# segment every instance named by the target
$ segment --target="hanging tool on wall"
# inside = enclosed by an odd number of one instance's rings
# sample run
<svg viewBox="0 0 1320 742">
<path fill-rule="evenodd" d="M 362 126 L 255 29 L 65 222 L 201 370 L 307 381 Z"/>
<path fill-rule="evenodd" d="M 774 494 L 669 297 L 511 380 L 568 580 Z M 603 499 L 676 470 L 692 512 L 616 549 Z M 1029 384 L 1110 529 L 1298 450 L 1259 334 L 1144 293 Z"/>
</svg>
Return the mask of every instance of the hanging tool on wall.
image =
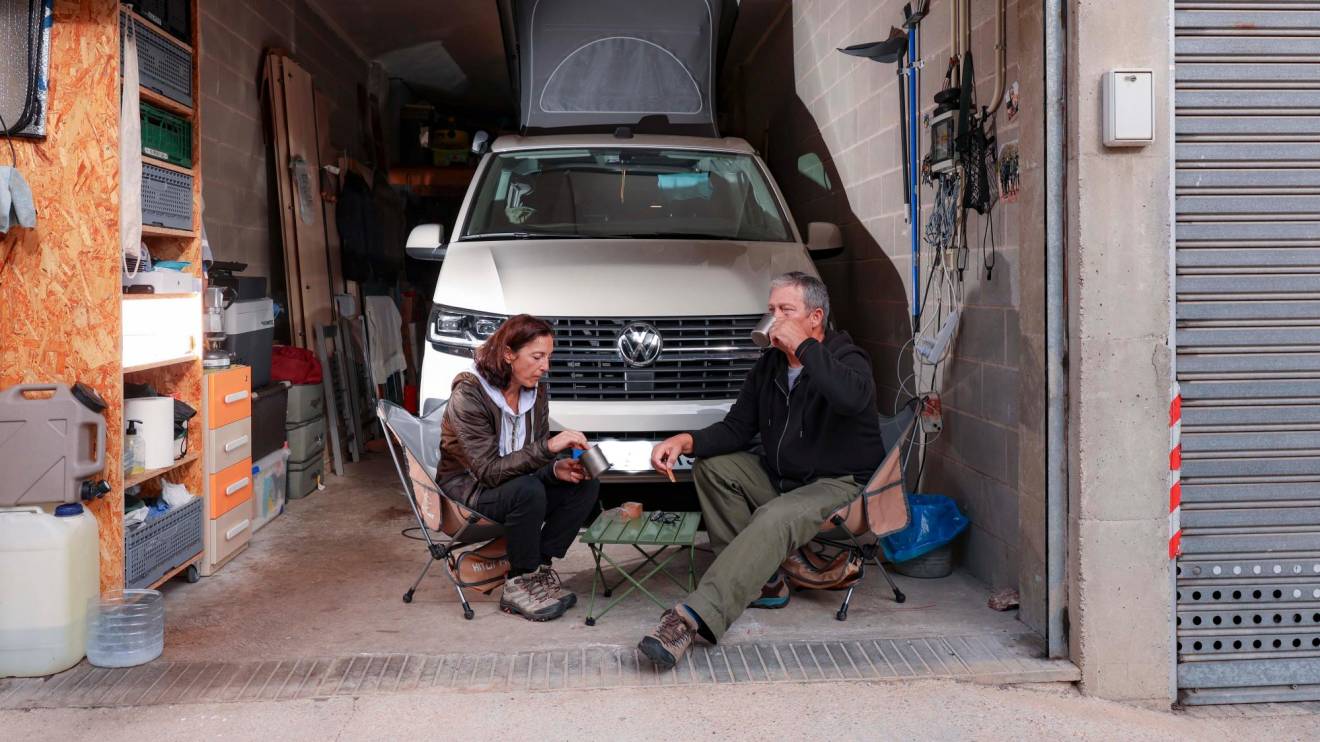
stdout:
<svg viewBox="0 0 1320 742">
<path fill-rule="evenodd" d="M 899 78 L 900 141 L 904 186 L 904 201 L 907 208 L 906 218 L 910 226 L 912 265 L 912 312 L 914 333 L 919 327 L 921 310 L 920 255 L 920 180 L 917 165 L 920 133 L 919 128 L 920 71 L 924 65 L 920 57 L 920 23 L 929 13 L 929 0 L 921 0 L 914 11 L 912 3 L 904 5 L 904 20 L 902 29 L 891 27 L 889 37 L 883 41 L 858 44 L 839 49 L 843 53 L 884 63 L 897 63 L 897 74 Z"/>
</svg>

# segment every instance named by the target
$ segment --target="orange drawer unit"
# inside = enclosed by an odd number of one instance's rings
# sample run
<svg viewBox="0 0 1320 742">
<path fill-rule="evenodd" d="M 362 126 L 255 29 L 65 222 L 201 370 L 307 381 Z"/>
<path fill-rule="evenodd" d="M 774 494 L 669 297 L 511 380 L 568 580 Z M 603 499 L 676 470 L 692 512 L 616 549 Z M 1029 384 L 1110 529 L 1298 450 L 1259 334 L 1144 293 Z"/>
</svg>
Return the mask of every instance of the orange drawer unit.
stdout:
<svg viewBox="0 0 1320 742">
<path fill-rule="evenodd" d="M 209 495 L 210 501 L 209 518 L 216 519 L 251 499 L 253 490 L 252 483 L 252 463 L 250 457 L 245 459 L 217 473 L 209 475 Z"/>
<path fill-rule="evenodd" d="M 204 458 L 205 466 L 204 493 L 207 522 L 204 531 L 205 552 L 199 568 L 203 575 L 211 575 L 245 548 L 250 537 L 253 494 L 251 431 L 251 372 L 248 367 L 236 365 L 225 369 L 205 371 L 203 375 L 204 398 L 202 404 Z"/>
<path fill-rule="evenodd" d="M 205 373 L 206 391 L 205 403 L 207 428 L 212 430 L 226 426 L 251 416 L 251 377 L 249 368 L 245 366 L 235 366 L 225 370 Z"/>
</svg>

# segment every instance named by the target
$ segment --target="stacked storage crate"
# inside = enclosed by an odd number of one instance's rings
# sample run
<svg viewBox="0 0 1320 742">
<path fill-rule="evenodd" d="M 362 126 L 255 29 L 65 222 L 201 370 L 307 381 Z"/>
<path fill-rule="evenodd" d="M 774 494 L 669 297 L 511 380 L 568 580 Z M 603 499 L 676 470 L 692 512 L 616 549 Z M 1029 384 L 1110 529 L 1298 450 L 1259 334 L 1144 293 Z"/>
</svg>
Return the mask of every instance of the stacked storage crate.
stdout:
<svg viewBox="0 0 1320 742">
<path fill-rule="evenodd" d="M 252 512 L 254 531 L 267 524 L 282 512 L 287 496 L 287 476 L 290 451 L 286 442 L 285 426 L 289 388 L 289 382 L 280 381 L 253 391 L 252 419 L 254 435 L 253 450 L 253 475 L 254 491 Z"/>
<path fill-rule="evenodd" d="M 204 487 L 207 527 L 205 531 L 205 553 L 201 571 L 203 575 L 211 575 L 247 547 L 252 531 L 252 405 L 250 368 L 237 365 L 225 369 L 207 370 L 203 376 L 204 403 L 202 416 L 205 434 L 204 455 L 206 463 Z"/>
<path fill-rule="evenodd" d="M 288 466 L 288 498 L 302 498 L 316 490 L 323 477 L 324 469 L 324 453 L 327 422 L 324 413 L 323 389 L 321 384 L 293 385 L 289 391 L 286 424 L 286 432 L 290 454 Z"/>
<path fill-rule="evenodd" d="M 137 47 L 140 83 L 142 151 L 145 157 L 142 168 L 142 199 L 144 234 L 160 236 L 190 236 L 195 233 L 194 206 L 198 183 L 193 154 L 194 84 L 194 55 L 192 47 L 146 17 L 133 13 L 127 15 L 123 28 L 133 25 Z"/>
</svg>

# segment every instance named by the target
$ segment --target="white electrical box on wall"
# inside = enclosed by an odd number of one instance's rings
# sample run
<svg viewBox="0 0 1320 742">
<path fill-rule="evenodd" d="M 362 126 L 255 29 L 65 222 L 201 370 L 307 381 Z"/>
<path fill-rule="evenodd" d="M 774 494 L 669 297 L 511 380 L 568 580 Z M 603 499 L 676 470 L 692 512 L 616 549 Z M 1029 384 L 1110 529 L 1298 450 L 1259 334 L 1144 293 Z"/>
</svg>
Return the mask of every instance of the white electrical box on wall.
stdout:
<svg viewBox="0 0 1320 742">
<path fill-rule="evenodd" d="M 1104 142 L 1107 147 L 1122 147 L 1145 146 L 1154 140 L 1154 106 L 1153 71 L 1149 69 L 1116 69 L 1105 72 L 1102 86 Z"/>
</svg>

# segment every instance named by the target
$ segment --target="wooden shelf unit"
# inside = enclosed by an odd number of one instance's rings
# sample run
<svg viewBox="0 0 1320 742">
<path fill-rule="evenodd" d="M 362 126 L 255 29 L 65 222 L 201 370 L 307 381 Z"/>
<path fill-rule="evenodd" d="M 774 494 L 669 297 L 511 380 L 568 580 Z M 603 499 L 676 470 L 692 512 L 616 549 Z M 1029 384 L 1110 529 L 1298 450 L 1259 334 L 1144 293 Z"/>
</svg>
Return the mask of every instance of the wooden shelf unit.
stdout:
<svg viewBox="0 0 1320 742">
<path fill-rule="evenodd" d="M 201 352 L 153 363 L 122 367 L 122 380 L 138 383 L 149 383 L 162 395 L 172 396 L 192 406 L 199 413 L 188 426 L 188 454 L 168 467 L 122 478 L 122 487 L 142 486 L 149 497 L 158 490 L 161 474 L 172 474 L 171 479 L 183 485 L 195 496 L 203 497 L 204 437 L 200 424 L 202 407 L 202 373 Z M 143 155 L 144 163 L 192 176 L 194 225 L 201 210 L 202 162 L 200 117 L 198 111 L 144 87 L 138 87 L 141 101 L 189 120 L 192 124 L 193 168 L 187 169 Z M 199 230 L 183 230 L 144 225 L 143 234 L 156 258 L 185 261 L 191 264 L 187 272 L 197 276 L 202 260 Z M 161 34 L 193 57 L 192 73 L 194 98 L 200 94 L 200 61 L 194 53 L 199 35 L 198 0 L 190 0 L 192 44 L 183 43 L 161 29 Z M 141 301 L 199 296 L 195 293 L 173 294 L 123 294 L 125 300 Z M 173 569 L 154 584 L 154 588 L 199 562 L 203 555 L 199 553 Z M 115 554 L 122 563 L 123 544 L 102 544 L 102 555 Z M 117 437 L 116 449 L 122 450 L 124 430 L 107 430 L 107 438 Z M 200 312 L 196 318 L 197 337 L 201 337 L 202 319 Z M 133 14 L 137 21 L 155 26 L 152 21 Z M 117 529 L 110 538 L 121 538 L 122 529 Z M 103 538 L 107 536 L 107 529 L 102 529 Z"/>
<path fill-rule="evenodd" d="M 168 112 L 187 119 L 194 119 L 195 110 L 149 88 L 140 86 L 139 95 L 141 100 Z"/>
<path fill-rule="evenodd" d="M 125 488 L 135 486 L 149 481 L 159 476 L 166 474 L 186 465 L 190 464 L 197 460 L 201 456 L 201 452 L 191 452 L 169 466 L 145 471 L 125 478 Z"/>
<path fill-rule="evenodd" d="M 195 231 L 175 229 L 151 225 L 143 225 L 143 237 L 164 237 L 186 239 L 192 239 L 198 236 Z"/>
<path fill-rule="evenodd" d="M 198 355 L 189 355 L 180 357 L 142 364 L 124 367 L 123 372 L 125 375 L 193 362 L 199 360 Z"/>
</svg>

